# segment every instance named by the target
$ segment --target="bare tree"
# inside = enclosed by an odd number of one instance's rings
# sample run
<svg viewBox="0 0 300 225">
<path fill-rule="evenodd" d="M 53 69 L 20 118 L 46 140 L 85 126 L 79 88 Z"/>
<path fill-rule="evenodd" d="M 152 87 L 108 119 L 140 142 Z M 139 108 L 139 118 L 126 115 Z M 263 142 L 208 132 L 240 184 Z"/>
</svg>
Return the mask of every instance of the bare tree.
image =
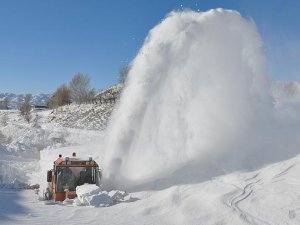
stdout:
<svg viewBox="0 0 300 225">
<path fill-rule="evenodd" d="M 0 99 L 0 108 L 1 110 L 4 109 L 4 101 L 3 100 L 1 101 Z"/>
<path fill-rule="evenodd" d="M 35 114 L 35 116 L 32 121 L 32 123 L 33 121 L 32 126 L 36 128 L 41 128 L 41 127 L 39 123 L 39 118 L 40 118 L 38 114 Z"/>
<path fill-rule="evenodd" d="M 61 85 L 61 86 L 57 88 L 57 89 L 52 96 L 49 101 L 49 107 L 52 108 L 57 108 L 57 107 L 65 105 L 70 103 L 70 92 L 69 88 L 65 85 Z"/>
<path fill-rule="evenodd" d="M 3 108 L 8 110 L 9 109 L 9 105 L 8 107 L 9 104 L 9 100 L 8 97 L 5 97 L 3 103 Z"/>
<path fill-rule="evenodd" d="M 30 115 L 31 105 L 32 95 L 30 94 L 26 94 L 24 100 L 23 104 L 21 105 L 20 110 L 21 115 L 25 118 L 25 120 L 29 123 L 31 119 L 31 113 Z"/>
<path fill-rule="evenodd" d="M 95 89 L 91 89 L 90 91 L 89 89 L 88 96 L 88 102 L 92 101 L 93 100 L 94 100 L 96 94 L 96 90 Z"/>
<path fill-rule="evenodd" d="M 87 74 L 83 74 L 79 73 L 74 76 L 69 85 L 70 95 L 71 101 L 79 104 L 89 102 L 91 99 L 91 94 L 92 90 L 90 88 L 90 79 L 88 75 Z"/>
<path fill-rule="evenodd" d="M 6 109 L 7 111 L 8 107 L 9 101 L 8 97 L 6 97 L 2 100 L 0 100 L 0 109 Z"/>
<path fill-rule="evenodd" d="M 119 80 L 118 78 L 119 83 L 124 84 L 126 82 L 128 75 L 129 72 L 131 68 L 131 66 L 126 64 L 126 65 L 121 66 L 120 70 L 119 71 Z"/>
</svg>

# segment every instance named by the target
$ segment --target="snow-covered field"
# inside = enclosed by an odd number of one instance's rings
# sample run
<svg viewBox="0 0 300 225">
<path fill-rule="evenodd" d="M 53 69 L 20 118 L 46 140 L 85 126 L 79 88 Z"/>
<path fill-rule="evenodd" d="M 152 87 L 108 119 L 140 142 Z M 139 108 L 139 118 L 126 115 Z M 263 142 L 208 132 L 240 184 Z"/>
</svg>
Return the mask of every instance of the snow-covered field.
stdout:
<svg viewBox="0 0 300 225">
<path fill-rule="evenodd" d="M 74 204 L 60 203 L 53 205 L 48 205 L 38 200 L 38 196 L 31 190 L 20 191 L 0 189 L 0 224 L 68 224 L 179 224 L 205 224 L 209 225 L 236 224 L 300 224 L 300 181 L 299 177 L 300 169 L 300 155 L 290 160 L 272 164 L 260 170 L 249 172 L 237 172 L 222 176 L 212 178 L 198 183 L 172 186 L 161 190 L 149 187 L 142 191 L 130 193 L 131 199 L 108 207 L 78 206 Z"/>
<path fill-rule="evenodd" d="M 300 121 L 298 117 L 300 110 L 299 83 L 285 83 L 272 81 L 268 78 L 261 40 L 254 23 L 244 19 L 236 12 L 218 9 L 203 13 L 189 12 L 173 12 L 150 32 L 141 50 L 133 62 L 126 85 L 118 104 L 113 110 L 112 105 L 70 105 L 59 109 L 33 112 L 33 119 L 29 124 L 15 111 L 0 111 L 0 209 L 0 224 L 171 224 L 237 225 L 250 224 L 262 225 L 277 224 L 300 224 Z M 58 155 L 69 156 L 75 151 L 78 157 L 93 157 L 100 165 L 103 172 L 102 189 L 87 185 L 78 187 L 78 199 L 53 204 L 39 199 L 46 186 L 46 171 L 51 168 Z M 33 189 L 35 184 L 40 184 L 40 191 L 23 189 Z"/>
</svg>

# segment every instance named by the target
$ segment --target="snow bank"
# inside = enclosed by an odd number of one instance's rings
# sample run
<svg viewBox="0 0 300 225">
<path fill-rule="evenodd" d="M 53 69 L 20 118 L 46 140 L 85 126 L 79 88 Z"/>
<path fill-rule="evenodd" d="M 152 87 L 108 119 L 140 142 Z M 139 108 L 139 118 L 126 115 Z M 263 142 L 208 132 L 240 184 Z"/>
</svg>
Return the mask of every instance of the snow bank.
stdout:
<svg viewBox="0 0 300 225">
<path fill-rule="evenodd" d="M 76 187 L 76 191 L 77 197 L 73 202 L 77 205 L 83 205 L 88 206 L 103 207 L 108 206 L 130 199 L 130 195 L 129 197 L 125 192 L 121 191 L 112 191 L 108 192 L 104 191 L 99 187 L 93 184 L 84 184 L 84 185 Z"/>
<path fill-rule="evenodd" d="M 49 111 L 40 112 L 36 113 L 32 113 L 33 120 L 29 123 L 27 123 L 18 111 L 0 111 L 0 119 L 4 120 L 5 117 L 5 123 L 0 124 L 0 132 L 2 135 L 2 140 L 0 140 L 0 144 L 4 146 L 6 152 L 12 155 L 16 156 L 20 156 L 28 158 L 39 158 L 39 151 L 45 148 L 50 147 L 61 147 L 68 144 L 66 140 L 68 133 L 65 128 L 55 128 L 55 130 L 53 126 L 44 127 L 44 119 L 49 113 Z"/>
<path fill-rule="evenodd" d="M 202 13 L 187 11 L 170 13 L 165 20 L 151 30 L 143 46 L 133 62 L 126 86 L 121 97 L 119 106 L 113 115 L 112 123 L 109 129 L 106 146 L 104 184 L 110 183 L 112 187 L 122 187 L 127 189 L 142 184 L 148 184 L 160 179 L 155 185 L 159 186 L 163 183 L 186 183 L 195 182 L 216 175 L 239 169 L 253 169 L 270 162 L 293 156 L 298 152 L 299 140 L 299 119 L 287 118 L 276 111 L 270 89 L 262 43 L 260 36 L 253 21 L 244 19 L 235 11 L 217 9 Z"/>
</svg>

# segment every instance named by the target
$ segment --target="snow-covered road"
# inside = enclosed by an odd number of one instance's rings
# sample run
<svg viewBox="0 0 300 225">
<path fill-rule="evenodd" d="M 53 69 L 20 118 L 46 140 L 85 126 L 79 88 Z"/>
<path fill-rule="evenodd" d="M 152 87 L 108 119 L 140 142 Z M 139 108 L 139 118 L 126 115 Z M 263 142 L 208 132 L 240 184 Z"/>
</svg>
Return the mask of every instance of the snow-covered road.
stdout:
<svg viewBox="0 0 300 225">
<path fill-rule="evenodd" d="M 35 224 L 147 224 L 178 224 L 233 225 L 252 224 L 256 225 L 285 224 L 300 224 L 300 177 L 300 155 L 292 159 L 270 165 L 257 171 L 249 172 L 238 172 L 221 176 L 199 183 L 174 186 L 159 190 L 152 190 L 130 193 L 132 200 L 107 207 L 78 206 L 60 203 L 53 205 L 48 205 L 38 200 L 38 196 L 31 190 L 0 190 L 0 224 L 11 225 L 20 224 L 24 225 Z"/>
</svg>

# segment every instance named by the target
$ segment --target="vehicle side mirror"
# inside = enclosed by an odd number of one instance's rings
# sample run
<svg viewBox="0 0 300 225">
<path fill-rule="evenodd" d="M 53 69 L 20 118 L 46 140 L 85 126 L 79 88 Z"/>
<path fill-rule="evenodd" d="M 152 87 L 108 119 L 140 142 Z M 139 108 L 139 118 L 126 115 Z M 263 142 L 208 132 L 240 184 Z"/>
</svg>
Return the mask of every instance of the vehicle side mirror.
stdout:
<svg viewBox="0 0 300 225">
<path fill-rule="evenodd" d="M 48 171 L 47 172 L 47 182 L 51 182 L 52 180 L 52 171 L 50 170 Z"/>
</svg>

